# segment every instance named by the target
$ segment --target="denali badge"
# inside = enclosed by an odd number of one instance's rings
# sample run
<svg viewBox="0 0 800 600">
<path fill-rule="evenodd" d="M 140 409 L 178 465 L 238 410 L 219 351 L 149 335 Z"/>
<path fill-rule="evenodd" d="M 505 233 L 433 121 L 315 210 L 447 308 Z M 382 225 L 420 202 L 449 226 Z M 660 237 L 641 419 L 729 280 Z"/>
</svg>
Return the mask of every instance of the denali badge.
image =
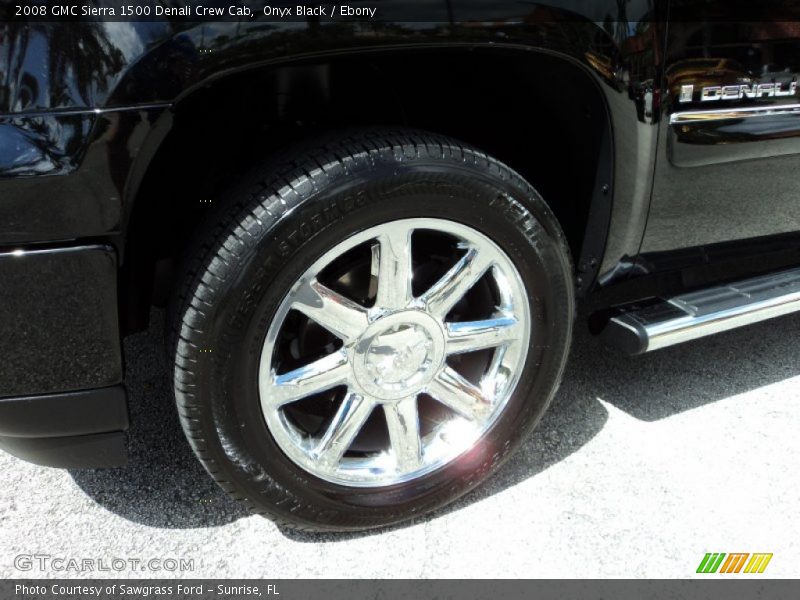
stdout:
<svg viewBox="0 0 800 600">
<path fill-rule="evenodd" d="M 702 88 L 700 96 L 700 101 L 737 100 L 745 98 L 755 99 L 765 97 L 786 97 L 796 95 L 797 87 L 797 82 L 793 81 L 788 85 L 788 89 L 784 89 L 784 83 L 764 83 L 749 85 L 710 86 Z M 694 85 L 682 85 L 678 102 L 685 103 L 692 102 L 694 95 Z"/>
</svg>

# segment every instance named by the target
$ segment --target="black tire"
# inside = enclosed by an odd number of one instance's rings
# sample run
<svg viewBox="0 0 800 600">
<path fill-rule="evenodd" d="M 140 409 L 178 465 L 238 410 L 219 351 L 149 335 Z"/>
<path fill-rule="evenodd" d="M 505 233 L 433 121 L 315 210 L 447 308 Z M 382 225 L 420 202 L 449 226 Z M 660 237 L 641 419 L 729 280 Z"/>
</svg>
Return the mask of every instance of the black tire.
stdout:
<svg viewBox="0 0 800 600">
<path fill-rule="evenodd" d="M 321 531 L 361 530 L 400 522 L 444 506 L 476 486 L 498 468 L 541 417 L 560 382 L 570 343 L 574 308 L 572 269 L 567 245 L 557 221 L 539 194 L 514 171 L 478 150 L 442 136 L 412 131 L 349 133 L 333 141 L 320 141 L 292 155 L 292 159 L 260 169 L 227 199 L 227 215 L 217 218 L 206 232 L 188 269 L 174 308 L 174 387 L 182 425 L 190 444 L 206 469 L 224 490 L 252 510 L 293 528 Z M 297 275 L 337 241 L 382 221 L 424 216 L 443 218 L 471 226 L 490 237 L 513 261 L 527 289 L 532 325 L 531 343 L 522 376 L 505 410 L 484 437 L 469 452 L 440 469 L 409 482 L 381 488 L 348 487 L 315 478 L 291 461 L 279 448 L 269 432 L 260 409 L 257 375 L 260 353 L 271 317 Z"/>
</svg>

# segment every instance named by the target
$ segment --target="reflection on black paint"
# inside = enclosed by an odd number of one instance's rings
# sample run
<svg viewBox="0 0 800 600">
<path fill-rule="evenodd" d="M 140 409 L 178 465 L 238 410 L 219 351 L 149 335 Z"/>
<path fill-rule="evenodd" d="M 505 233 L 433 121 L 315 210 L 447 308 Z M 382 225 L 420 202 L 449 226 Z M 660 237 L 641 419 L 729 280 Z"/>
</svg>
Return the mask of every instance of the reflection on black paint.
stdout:
<svg viewBox="0 0 800 600">
<path fill-rule="evenodd" d="M 94 106 L 99 95 L 108 91 L 114 77 L 118 75 L 126 64 L 123 54 L 109 38 L 103 23 L 50 23 L 28 24 L 12 22 L 0 25 L 0 39 L 4 40 L 0 47 L 0 112 L 16 112 L 60 108 Z"/>
<path fill-rule="evenodd" d="M 94 117 L 83 115 L 32 115 L 24 117 L 8 118 L 0 120 L 0 178 L 19 176 L 52 175 L 69 173 L 78 166 L 83 146 L 90 132 Z"/>
</svg>

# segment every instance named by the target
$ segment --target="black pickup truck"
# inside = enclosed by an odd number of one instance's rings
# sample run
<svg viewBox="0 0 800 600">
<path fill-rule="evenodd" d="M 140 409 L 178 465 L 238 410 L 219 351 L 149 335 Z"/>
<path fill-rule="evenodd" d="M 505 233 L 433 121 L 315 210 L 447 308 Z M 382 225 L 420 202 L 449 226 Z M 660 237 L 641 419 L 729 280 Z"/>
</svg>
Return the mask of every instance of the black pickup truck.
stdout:
<svg viewBox="0 0 800 600">
<path fill-rule="evenodd" d="M 230 2 L 252 16 L 213 21 L 191 11 L 223 2 L 139 2 L 139 14 L 67 19 L 42 2 L 11 6 L 0 25 L 0 447 L 26 460 L 67 469 L 123 466 L 128 415 L 121 338 L 146 328 L 153 305 L 166 307 L 165 352 L 173 373 L 176 405 L 188 442 L 213 479 L 252 510 L 294 527 L 322 530 L 364 529 L 406 520 L 452 501 L 494 473 L 539 420 L 560 382 L 575 326 L 588 327 L 620 355 L 637 354 L 800 310 L 800 13 L 788 2 L 758 2 L 762 17 L 736 16 L 729 0 L 555 0 L 548 2 L 382 0 L 347 4 L 362 13 L 282 15 L 258 2 Z"/>
</svg>

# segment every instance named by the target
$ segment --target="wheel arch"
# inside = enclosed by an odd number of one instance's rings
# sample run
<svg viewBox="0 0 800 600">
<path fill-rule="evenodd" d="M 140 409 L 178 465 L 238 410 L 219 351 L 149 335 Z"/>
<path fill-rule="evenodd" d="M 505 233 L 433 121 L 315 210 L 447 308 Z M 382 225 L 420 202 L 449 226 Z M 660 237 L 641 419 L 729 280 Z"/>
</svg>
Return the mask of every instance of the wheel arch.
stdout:
<svg viewBox="0 0 800 600">
<path fill-rule="evenodd" d="M 127 188 L 123 275 L 121 279 L 123 327 L 127 332 L 145 327 L 151 298 L 160 304 L 171 282 L 170 265 L 222 190 L 259 159 L 305 137 L 340 128 L 379 126 L 414 127 L 452 136 L 479 147 L 517 170 L 532 183 L 549 203 L 566 234 L 577 269 L 576 286 L 579 296 L 591 288 L 602 260 L 610 221 L 614 163 L 611 115 L 600 78 L 590 67 L 569 55 L 517 45 L 426 44 L 421 47 L 383 48 L 298 57 L 238 68 L 214 74 L 178 95 L 134 172 Z"/>
</svg>

